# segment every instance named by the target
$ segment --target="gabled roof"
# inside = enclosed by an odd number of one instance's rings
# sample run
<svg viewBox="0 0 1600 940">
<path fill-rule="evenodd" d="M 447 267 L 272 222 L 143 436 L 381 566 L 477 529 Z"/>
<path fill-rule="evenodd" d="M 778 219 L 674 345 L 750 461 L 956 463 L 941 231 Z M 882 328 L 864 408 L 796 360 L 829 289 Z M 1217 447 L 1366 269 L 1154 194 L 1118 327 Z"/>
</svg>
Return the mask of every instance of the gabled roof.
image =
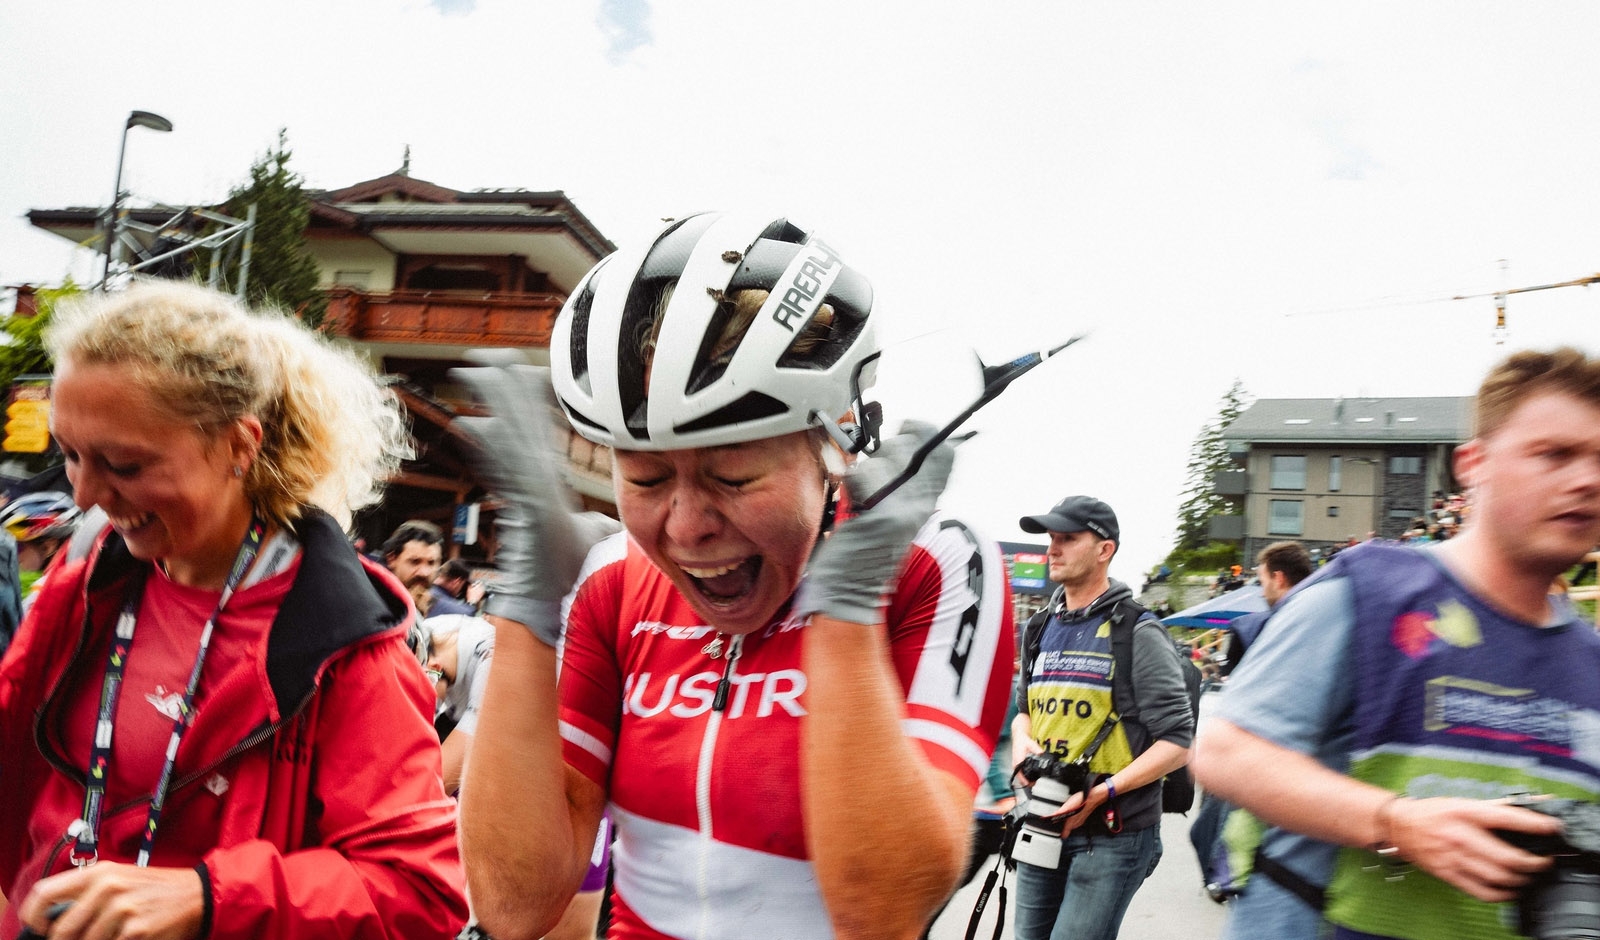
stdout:
<svg viewBox="0 0 1600 940">
<path fill-rule="evenodd" d="M 393 173 L 388 175 L 356 183 L 339 189 L 322 191 L 308 190 L 306 194 L 316 201 L 324 203 L 348 203 L 377 201 L 385 196 L 397 196 L 416 201 L 444 203 L 456 201 L 459 191 L 444 187 L 400 173 Z"/>
<path fill-rule="evenodd" d="M 1313 442 L 1420 443 L 1460 443 L 1470 438 L 1472 396 L 1457 397 L 1399 398 L 1261 399 L 1249 406 L 1222 432 L 1222 439 L 1256 443 Z"/>
<path fill-rule="evenodd" d="M 332 190 L 307 190 L 315 221 L 369 232 L 378 227 L 494 228 L 501 231 L 521 229 L 567 229 L 597 260 L 616 249 L 562 192 L 510 189 L 454 190 L 398 172 Z"/>
<path fill-rule="evenodd" d="M 530 266 L 547 274 L 554 289 L 569 292 L 588 269 L 616 249 L 561 191 L 534 191 L 518 189 L 455 190 L 401 173 L 393 173 L 333 190 L 305 190 L 311 209 L 307 237 L 352 237 L 372 239 L 394 254 L 520 255 L 529 259 Z M 98 240 L 103 207 L 76 207 L 64 209 L 34 209 L 27 212 L 30 224 L 81 245 Z M 181 209 L 157 207 L 129 209 L 129 217 L 149 225 L 159 225 Z"/>
</svg>

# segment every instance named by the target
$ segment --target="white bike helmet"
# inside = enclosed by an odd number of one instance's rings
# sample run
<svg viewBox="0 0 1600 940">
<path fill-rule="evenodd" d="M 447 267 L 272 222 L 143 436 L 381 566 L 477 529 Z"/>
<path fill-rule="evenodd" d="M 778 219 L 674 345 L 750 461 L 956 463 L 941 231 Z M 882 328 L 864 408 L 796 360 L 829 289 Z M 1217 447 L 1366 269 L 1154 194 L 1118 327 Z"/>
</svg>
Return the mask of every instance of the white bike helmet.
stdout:
<svg viewBox="0 0 1600 940">
<path fill-rule="evenodd" d="M 670 222 L 649 244 L 616 252 L 595 265 L 575 289 L 558 317 L 551 341 L 552 377 L 559 402 L 576 431 L 589 440 L 623 449 L 655 451 L 743 442 L 821 426 L 840 438 L 837 422 L 849 412 L 860 387 L 870 384 L 869 364 L 877 353 L 871 323 L 872 289 L 866 278 L 848 266 L 822 239 L 787 221 L 705 213 Z M 742 336 L 728 334 L 737 294 L 752 288 L 771 292 Z M 825 302 L 834 314 L 815 345 L 798 352 L 794 344 Z M 647 364 L 641 345 L 655 327 L 654 358 Z M 844 432 L 853 450 L 861 449 L 864 432 Z M 712 348 L 732 340 L 732 353 L 713 357 Z"/>
</svg>

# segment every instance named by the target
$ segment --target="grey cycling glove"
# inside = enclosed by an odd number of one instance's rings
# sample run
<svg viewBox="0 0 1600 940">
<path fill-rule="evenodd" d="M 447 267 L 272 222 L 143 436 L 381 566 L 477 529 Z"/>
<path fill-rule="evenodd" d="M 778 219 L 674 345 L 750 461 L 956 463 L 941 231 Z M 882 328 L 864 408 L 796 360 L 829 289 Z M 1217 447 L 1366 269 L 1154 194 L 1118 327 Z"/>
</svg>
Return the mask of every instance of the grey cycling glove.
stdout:
<svg viewBox="0 0 1600 940">
<path fill-rule="evenodd" d="M 551 445 L 554 399 L 548 369 L 508 360 L 517 354 L 497 351 L 472 351 L 469 357 L 485 366 L 452 370 L 452 376 L 471 388 L 491 409 L 492 418 L 461 417 L 456 420 L 477 446 L 472 462 L 484 484 L 505 503 L 496 520 L 497 549 L 495 560 L 500 577 L 485 604 L 485 613 L 522 623 L 540 640 L 554 647 L 561 636 L 560 603 L 575 582 L 587 552 L 594 543 L 620 529 L 620 523 L 598 513 L 581 513 L 561 475 L 558 455 Z"/>
<path fill-rule="evenodd" d="M 878 623 L 910 545 L 932 513 L 948 479 L 954 459 L 954 445 L 946 440 L 930 452 L 915 475 L 874 507 L 843 522 L 815 550 L 796 601 L 796 614 L 820 613 L 842 621 L 867 624 Z M 937 430 L 931 424 L 907 421 L 898 434 L 884 441 L 877 453 L 856 463 L 843 479 L 852 502 L 858 505 L 907 467 L 915 450 Z"/>
</svg>

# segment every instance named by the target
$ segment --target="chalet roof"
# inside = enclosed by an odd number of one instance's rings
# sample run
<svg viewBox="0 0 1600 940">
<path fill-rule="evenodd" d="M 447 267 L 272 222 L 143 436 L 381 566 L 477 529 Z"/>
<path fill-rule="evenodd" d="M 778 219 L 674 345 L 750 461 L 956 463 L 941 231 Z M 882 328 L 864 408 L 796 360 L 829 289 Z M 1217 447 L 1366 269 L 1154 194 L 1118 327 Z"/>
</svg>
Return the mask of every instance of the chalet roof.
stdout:
<svg viewBox="0 0 1600 940">
<path fill-rule="evenodd" d="M 1259 399 L 1247 408 L 1222 432 L 1222 439 L 1255 443 L 1303 442 L 1431 443 L 1460 443 L 1470 438 L 1472 396 L 1454 397 L 1290 399 Z"/>
<path fill-rule="evenodd" d="M 405 225 L 418 223 L 448 227 L 475 227 L 488 224 L 498 228 L 566 228 L 597 260 L 616 249 L 561 191 L 535 191 L 520 189 L 455 190 L 401 173 L 394 173 L 333 190 L 307 190 L 307 196 L 313 201 L 313 218 L 328 224 L 365 230 L 380 226 Z"/>
<path fill-rule="evenodd" d="M 332 190 L 305 190 L 312 207 L 311 228 L 351 230 L 376 237 L 381 230 L 427 229 L 435 233 L 456 230 L 468 236 L 472 252 L 537 254 L 528 244 L 499 241 L 486 245 L 471 241 L 470 232 L 526 233 L 541 238 L 570 238 L 569 247 L 548 247 L 557 254 L 549 264 L 562 283 L 573 281 L 599 259 L 616 249 L 562 192 L 512 189 L 455 190 L 403 174 L 395 173 Z M 105 207 L 31 209 L 27 214 L 30 224 L 79 244 L 96 238 Z M 128 208 L 129 217 L 149 225 L 158 225 L 182 209 L 178 207 Z M 430 250 L 416 244 L 386 239 L 392 250 Z"/>
</svg>

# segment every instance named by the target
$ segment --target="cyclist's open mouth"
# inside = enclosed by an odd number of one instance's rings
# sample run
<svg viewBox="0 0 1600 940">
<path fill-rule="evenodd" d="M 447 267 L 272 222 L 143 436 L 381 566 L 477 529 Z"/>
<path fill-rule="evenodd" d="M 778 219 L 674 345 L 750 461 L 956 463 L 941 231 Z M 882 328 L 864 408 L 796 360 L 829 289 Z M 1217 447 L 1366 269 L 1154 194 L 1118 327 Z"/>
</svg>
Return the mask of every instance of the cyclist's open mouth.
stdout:
<svg viewBox="0 0 1600 940">
<path fill-rule="evenodd" d="M 682 567 L 683 571 L 700 594 L 709 602 L 715 604 L 729 604 L 742 599 L 752 591 L 759 575 L 762 561 L 761 556 L 753 555 L 739 563 L 711 568 Z"/>
</svg>

